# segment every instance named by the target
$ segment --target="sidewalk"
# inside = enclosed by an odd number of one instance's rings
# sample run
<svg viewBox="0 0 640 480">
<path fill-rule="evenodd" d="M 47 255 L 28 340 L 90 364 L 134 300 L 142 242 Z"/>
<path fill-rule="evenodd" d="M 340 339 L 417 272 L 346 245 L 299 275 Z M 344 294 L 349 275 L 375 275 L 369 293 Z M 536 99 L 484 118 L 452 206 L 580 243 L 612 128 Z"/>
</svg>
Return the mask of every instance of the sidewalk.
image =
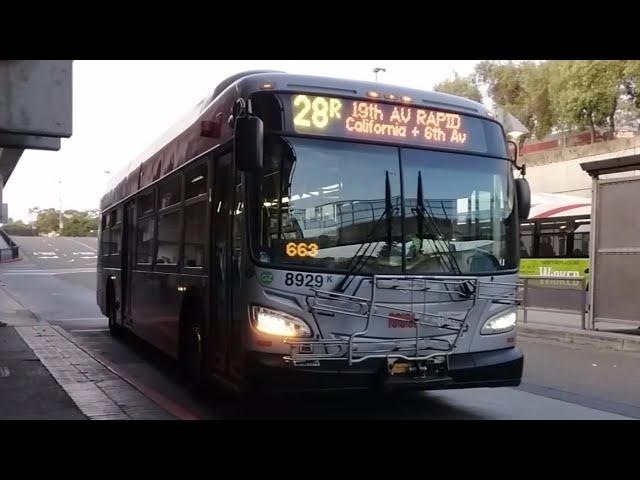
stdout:
<svg viewBox="0 0 640 480">
<path fill-rule="evenodd" d="M 598 322 L 596 330 L 581 330 L 581 317 L 578 313 L 535 310 L 528 310 L 526 325 L 524 321 L 523 309 L 518 308 L 518 336 L 522 338 L 550 343 L 587 347 L 599 349 L 621 351 L 633 353 L 640 353 L 640 330 L 632 325 Z"/>
<path fill-rule="evenodd" d="M 0 326 L 0 419 L 73 419 L 108 420 L 150 419 L 159 420 L 175 418 L 156 404 L 77 344 L 72 336 L 62 329 L 40 321 L 17 302 L 0 285 L 0 320 L 7 326 Z"/>
<path fill-rule="evenodd" d="M 55 380 L 33 351 L 24 341 L 15 328 L 28 328 L 39 323 L 29 311 L 24 309 L 0 288 L 0 320 L 7 326 L 0 326 L 0 420 L 25 420 L 48 419 L 81 420 L 86 418 L 70 397 Z"/>
</svg>

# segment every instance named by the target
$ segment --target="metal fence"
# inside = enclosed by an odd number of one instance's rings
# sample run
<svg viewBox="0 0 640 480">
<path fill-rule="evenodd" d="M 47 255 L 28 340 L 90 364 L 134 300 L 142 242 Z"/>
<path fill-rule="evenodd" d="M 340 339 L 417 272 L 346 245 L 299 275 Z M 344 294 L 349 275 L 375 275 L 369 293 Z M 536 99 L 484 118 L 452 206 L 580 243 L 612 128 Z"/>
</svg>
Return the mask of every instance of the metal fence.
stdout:
<svg viewBox="0 0 640 480">
<path fill-rule="evenodd" d="M 528 311 L 535 310 L 547 312 L 568 313 L 578 313 L 580 317 L 581 328 L 586 330 L 587 295 L 588 277 L 528 276 L 520 276 L 522 292 L 523 324 L 528 322 Z"/>
</svg>

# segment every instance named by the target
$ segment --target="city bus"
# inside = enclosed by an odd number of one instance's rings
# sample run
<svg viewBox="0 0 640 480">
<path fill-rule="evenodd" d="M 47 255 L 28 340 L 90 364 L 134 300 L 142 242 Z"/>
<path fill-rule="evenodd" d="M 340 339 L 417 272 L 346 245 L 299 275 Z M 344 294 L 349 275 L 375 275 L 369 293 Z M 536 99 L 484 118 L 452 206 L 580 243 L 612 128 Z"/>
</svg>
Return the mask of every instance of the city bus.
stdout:
<svg viewBox="0 0 640 480">
<path fill-rule="evenodd" d="M 534 193 L 531 196 L 531 208 L 529 218 L 521 222 L 520 231 L 520 275 L 531 276 L 583 277 L 589 266 L 589 251 L 590 229 L 591 199 L 562 194 Z"/>
<path fill-rule="evenodd" d="M 113 179 L 102 199 L 96 300 L 114 335 L 129 331 L 179 361 L 190 378 L 201 383 L 211 381 L 243 393 L 273 391 L 434 389 L 512 386 L 520 384 L 524 356 L 516 345 L 516 322 L 519 220 L 528 216 L 530 191 L 525 178 L 514 178 L 517 165 L 501 125 L 478 103 L 451 95 L 375 83 L 263 71 L 240 73 L 222 82 L 208 97 Z"/>
</svg>

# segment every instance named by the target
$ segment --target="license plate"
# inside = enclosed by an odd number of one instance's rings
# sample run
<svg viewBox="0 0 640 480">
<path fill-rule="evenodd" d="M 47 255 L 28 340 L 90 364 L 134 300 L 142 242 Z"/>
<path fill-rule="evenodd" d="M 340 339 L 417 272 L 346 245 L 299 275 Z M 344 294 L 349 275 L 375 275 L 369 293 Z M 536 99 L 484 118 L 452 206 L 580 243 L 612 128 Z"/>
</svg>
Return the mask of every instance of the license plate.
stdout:
<svg viewBox="0 0 640 480">
<path fill-rule="evenodd" d="M 397 374 L 405 374 L 409 372 L 410 364 L 406 362 L 395 361 L 392 366 L 391 364 L 390 372 L 392 375 Z"/>
</svg>

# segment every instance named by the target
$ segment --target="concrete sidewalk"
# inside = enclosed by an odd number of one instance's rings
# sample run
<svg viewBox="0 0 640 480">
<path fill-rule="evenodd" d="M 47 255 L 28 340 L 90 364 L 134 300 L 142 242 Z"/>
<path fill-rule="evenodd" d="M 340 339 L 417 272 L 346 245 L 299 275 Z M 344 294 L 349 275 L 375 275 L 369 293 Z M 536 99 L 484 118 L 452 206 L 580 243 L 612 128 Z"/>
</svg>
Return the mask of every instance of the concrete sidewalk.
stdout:
<svg viewBox="0 0 640 480">
<path fill-rule="evenodd" d="M 0 326 L 0 420 L 30 420 L 45 419 L 68 420 L 82 420 L 87 418 L 42 363 L 38 357 L 17 332 L 15 328 L 30 328 L 39 323 L 32 313 L 24 309 L 0 287 L 0 322 L 5 326 Z"/>
<path fill-rule="evenodd" d="M 529 310 L 527 314 L 527 323 L 524 323 L 524 316 L 521 307 L 518 311 L 518 336 L 524 339 L 534 340 L 543 342 L 606 350 L 621 351 L 640 354 L 640 329 L 632 325 L 598 322 L 596 326 L 599 330 L 581 330 L 581 317 L 578 313 L 537 310 Z"/>
<path fill-rule="evenodd" d="M 111 419 L 116 420 L 143 419 L 164 420 L 174 418 L 115 372 L 95 358 L 92 354 L 78 345 L 73 337 L 61 328 L 39 321 L 30 311 L 26 310 L 0 285 L 0 320 L 6 326 L 0 326 L 0 419 Z"/>
</svg>

